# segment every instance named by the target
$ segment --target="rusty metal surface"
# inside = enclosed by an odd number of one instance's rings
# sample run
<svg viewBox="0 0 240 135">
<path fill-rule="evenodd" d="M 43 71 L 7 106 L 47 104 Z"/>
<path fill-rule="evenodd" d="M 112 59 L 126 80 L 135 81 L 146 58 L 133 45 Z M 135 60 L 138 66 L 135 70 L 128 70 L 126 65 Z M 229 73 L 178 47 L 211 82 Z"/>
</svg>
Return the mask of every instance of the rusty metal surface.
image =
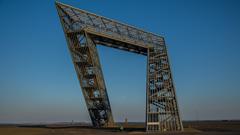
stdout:
<svg viewBox="0 0 240 135">
<path fill-rule="evenodd" d="M 168 57 L 165 42 L 163 37 L 113 20 L 78 9 L 68 5 L 56 2 L 57 9 L 64 31 L 75 68 L 87 106 L 93 126 L 98 127 L 110 127 L 114 125 L 114 122 L 102 71 L 97 50 L 95 45 L 102 45 L 127 51 L 147 56 L 148 57 L 147 64 L 146 102 L 146 131 L 151 132 L 158 131 L 156 132 L 173 131 L 182 131 L 183 129 L 178 106 Z"/>
</svg>

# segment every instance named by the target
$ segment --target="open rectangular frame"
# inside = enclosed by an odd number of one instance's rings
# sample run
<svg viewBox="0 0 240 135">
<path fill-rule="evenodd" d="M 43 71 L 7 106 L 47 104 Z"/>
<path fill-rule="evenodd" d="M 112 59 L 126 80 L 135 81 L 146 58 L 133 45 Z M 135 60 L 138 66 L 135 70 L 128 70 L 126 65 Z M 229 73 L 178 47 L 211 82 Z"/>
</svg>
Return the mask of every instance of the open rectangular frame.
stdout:
<svg viewBox="0 0 240 135">
<path fill-rule="evenodd" d="M 150 132 L 177 131 L 183 131 L 182 123 L 177 102 L 175 90 L 168 57 L 166 45 L 163 37 L 113 20 L 79 9 L 73 7 L 62 3 L 56 2 L 56 6 L 68 45 L 69 50 L 71 54 L 72 59 L 81 87 L 92 123 L 94 127 L 114 127 L 114 123 L 110 103 L 108 96 L 96 46 L 97 45 L 102 45 L 139 54 L 147 56 L 147 71 L 146 94 L 146 131 Z"/>
</svg>

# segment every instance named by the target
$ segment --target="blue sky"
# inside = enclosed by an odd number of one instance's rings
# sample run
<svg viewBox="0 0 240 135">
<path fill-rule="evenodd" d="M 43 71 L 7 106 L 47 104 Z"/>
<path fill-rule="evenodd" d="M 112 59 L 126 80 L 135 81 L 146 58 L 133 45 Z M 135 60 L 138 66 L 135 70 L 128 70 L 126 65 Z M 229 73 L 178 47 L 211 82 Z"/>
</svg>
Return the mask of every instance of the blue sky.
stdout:
<svg viewBox="0 0 240 135">
<path fill-rule="evenodd" d="M 62 0 L 61 2 L 135 26 L 164 36 L 168 46 L 170 60 L 180 108 L 183 120 L 193 120 L 240 119 L 240 70 L 240 2 L 236 0 L 153 0 L 121 0 L 117 1 L 105 0 Z M 76 121 L 89 121 L 89 118 L 86 107 L 72 62 L 69 54 L 61 25 L 55 8 L 54 1 L 48 0 L 28 0 L 24 1 L 10 0 L 1 0 L 0 3 L 0 80 L 0 122 L 37 122 Z M 145 99 L 146 57 L 139 55 L 110 48 L 98 46 L 100 58 L 115 121 L 124 121 L 125 117 L 132 121 L 145 121 Z"/>
</svg>

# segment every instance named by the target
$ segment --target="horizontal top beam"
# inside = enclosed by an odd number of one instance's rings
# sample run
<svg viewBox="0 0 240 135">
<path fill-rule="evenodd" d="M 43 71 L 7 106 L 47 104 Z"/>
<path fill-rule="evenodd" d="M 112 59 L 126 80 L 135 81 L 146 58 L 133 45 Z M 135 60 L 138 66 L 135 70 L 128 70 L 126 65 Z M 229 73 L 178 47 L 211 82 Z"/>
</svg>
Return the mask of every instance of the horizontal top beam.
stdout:
<svg viewBox="0 0 240 135">
<path fill-rule="evenodd" d="M 71 6 L 58 2 L 56 2 L 56 6 L 57 8 L 64 27 L 64 32 L 66 33 L 70 33 L 79 32 L 84 30 L 96 36 L 113 39 L 120 41 L 139 48 L 145 49 L 149 47 L 164 45 L 164 39 L 163 37 L 137 28 L 123 23 L 118 22 L 114 20 L 94 14 L 80 9 L 75 8 Z"/>
</svg>

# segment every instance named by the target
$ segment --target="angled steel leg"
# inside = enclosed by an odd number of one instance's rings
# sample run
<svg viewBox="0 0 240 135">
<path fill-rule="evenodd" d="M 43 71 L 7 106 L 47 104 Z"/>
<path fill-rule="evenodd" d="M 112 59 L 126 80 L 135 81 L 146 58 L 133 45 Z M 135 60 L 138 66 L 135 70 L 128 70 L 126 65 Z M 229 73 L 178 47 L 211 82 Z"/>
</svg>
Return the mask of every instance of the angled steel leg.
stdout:
<svg viewBox="0 0 240 135">
<path fill-rule="evenodd" d="M 79 79 L 82 90 L 92 122 L 93 126 L 98 127 L 109 127 L 114 125 L 112 114 L 108 97 L 104 81 L 100 63 L 97 51 L 96 46 L 87 33 L 83 32 L 79 33 L 71 33 L 67 34 L 67 36 L 69 43 L 69 47 L 72 57 L 75 68 Z"/>
</svg>

